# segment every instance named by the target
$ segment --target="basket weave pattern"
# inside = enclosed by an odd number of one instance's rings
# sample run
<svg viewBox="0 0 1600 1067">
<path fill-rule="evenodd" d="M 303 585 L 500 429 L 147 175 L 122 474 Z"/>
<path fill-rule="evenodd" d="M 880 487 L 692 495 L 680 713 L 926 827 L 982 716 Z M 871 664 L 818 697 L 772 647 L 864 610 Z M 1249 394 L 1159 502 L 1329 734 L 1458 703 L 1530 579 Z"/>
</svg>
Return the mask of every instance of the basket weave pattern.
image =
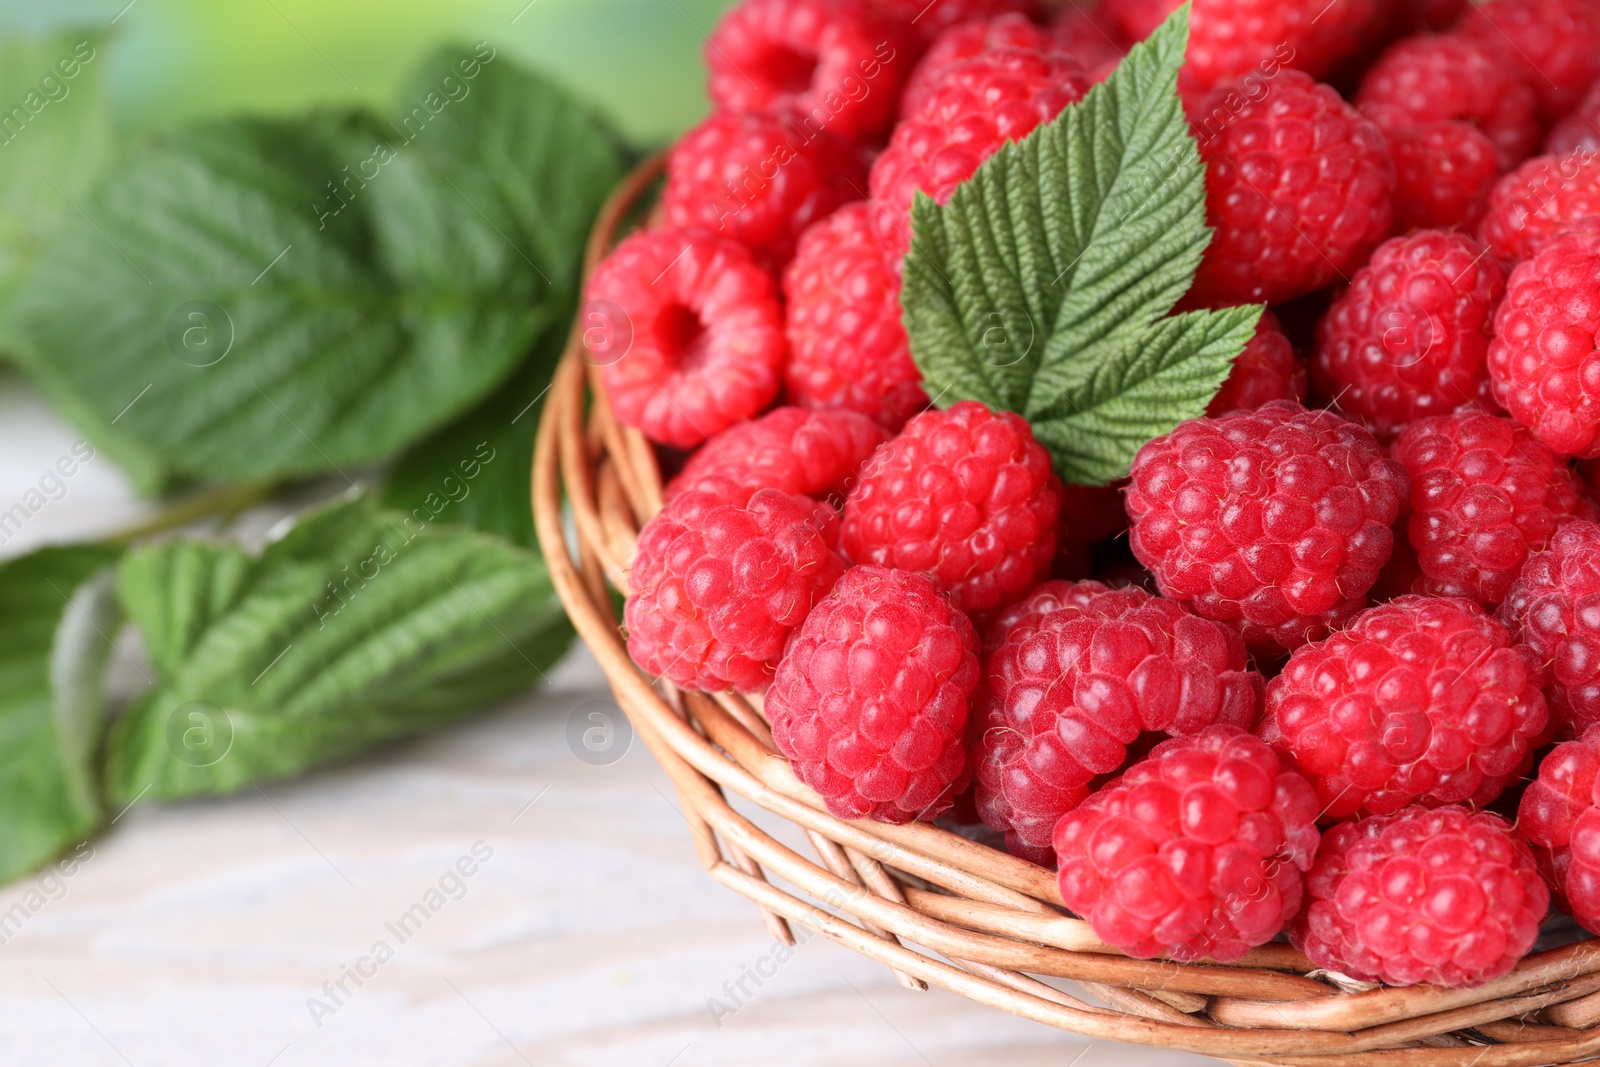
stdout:
<svg viewBox="0 0 1600 1067">
<path fill-rule="evenodd" d="M 685 692 L 643 675 L 628 657 L 610 590 L 624 592 L 639 530 L 662 506 L 663 488 L 653 449 L 642 435 L 613 421 L 596 370 L 585 362 L 580 316 L 554 380 L 540 426 L 533 468 L 533 499 L 538 535 L 559 595 L 583 639 L 597 657 L 635 731 L 670 776 L 700 859 L 712 878 L 755 902 L 775 937 L 792 945 L 795 924 L 885 964 L 909 988 L 938 986 L 1010 1013 L 1083 1036 L 1191 1051 L 1243 1064 L 1506 1067 L 1573 1063 L 1600 1056 L 1600 1022 L 1600 941 L 1584 942 L 1527 957 L 1512 973 L 1474 991 L 1418 987 L 1345 991 L 1318 976 L 1306 958 L 1286 944 L 1268 944 L 1230 965 L 1131 959 L 1096 939 L 1088 924 L 1065 913 L 1053 873 L 927 823 L 903 826 L 836 820 L 777 752 L 758 697 Z M 612 197 L 592 234 L 584 268 L 593 269 L 662 173 L 659 156 L 642 164 Z M 765 832 L 729 805 L 730 792 L 798 826 L 816 855 L 803 856 Z M 1039 979 L 1069 979 L 1109 1007 L 1094 1006 Z M 575 518 L 576 544 L 563 524 L 563 497 Z M 770 884 L 769 870 L 799 892 Z"/>
</svg>

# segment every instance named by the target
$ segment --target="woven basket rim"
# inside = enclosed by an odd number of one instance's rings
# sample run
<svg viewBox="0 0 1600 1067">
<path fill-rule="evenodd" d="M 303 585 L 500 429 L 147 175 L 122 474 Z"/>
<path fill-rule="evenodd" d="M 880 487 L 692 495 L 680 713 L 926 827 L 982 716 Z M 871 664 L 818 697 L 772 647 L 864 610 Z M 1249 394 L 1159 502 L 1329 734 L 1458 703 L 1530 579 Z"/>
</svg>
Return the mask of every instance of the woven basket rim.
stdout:
<svg viewBox="0 0 1600 1067">
<path fill-rule="evenodd" d="M 653 447 L 640 433 L 614 422 L 597 368 L 586 361 L 580 310 L 548 395 L 538 431 L 531 476 L 535 528 L 557 592 L 575 627 L 598 660 L 632 728 L 670 776 L 698 856 L 710 877 L 755 902 L 774 937 L 791 945 L 796 924 L 887 965 L 907 988 L 938 986 L 1004 1011 L 1082 1036 L 1192 1052 L 1243 1064 L 1325 1065 L 1333 1062 L 1390 1067 L 1516 1067 L 1572 1063 L 1599 1056 L 1600 939 L 1531 955 L 1505 977 L 1472 991 L 1423 986 L 1343 992 L 1287 944 L 1269 944 L 1230 964 L 1135 960 L 1098 941 L 1087 923 L 1066 914 L 1052 872 L 930 824 L 902 826 L 835 819 L 775 750 L 758 697 L 687 692 L 645 676 L 628 657 L 610 590 L 625 591 L 639 528 L 663 506 L 663 486 Z M 596 223 L 585 253 L 584 278 L 610 249 L 665 170 L 664 152 L 641 162 L 611 196 Z M 731 806 L 729 793 L 801 828 L 817 856 L 808 859 L 768 834 Z M 1043 982 L 1041 976 L 1071 980 L 1109 1007 L 1101 1008 Z M 573 532 L 564 525 L 564 500 L 573 520 Z M 772 884 L 769 871 L 794 889 Z"/>
</svg>

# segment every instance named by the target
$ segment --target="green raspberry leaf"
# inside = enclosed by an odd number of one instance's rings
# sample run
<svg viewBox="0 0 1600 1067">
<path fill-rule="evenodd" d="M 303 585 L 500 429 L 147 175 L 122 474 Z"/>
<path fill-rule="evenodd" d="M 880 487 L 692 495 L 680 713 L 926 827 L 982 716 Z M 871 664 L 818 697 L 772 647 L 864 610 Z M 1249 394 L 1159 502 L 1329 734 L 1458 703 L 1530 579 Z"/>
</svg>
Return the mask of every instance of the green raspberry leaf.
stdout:
<svg viewBox="0 0 1600 1067">
<path fill-rule="evenodd" d="M 46 549 L 0 565 L 0 739 L 0 809 L 5 811 L 5 829 L 0 834 L 0 883 L 27 872 L 94 831 L 105 819 L 95 768 L 105 729 L 103 675 L 119 625 L 112 566 L 119 556 L 116 549 L 82 546 Z"/>
<path fill-rule="evenodd" d="M 141 795 L 156 799 L 231 792 L 254 783 L 288 777 L 394 739 L 432 728 L 531 687 L 565 650 L 571 632 L 540 557 L 503 539 L 452 524 L 448 501 L 435 513 L 386 511 L 358 496 L 310 513 L 256 556 L 233 546 L 177 539 L 132 553 L 119 567 L 118 590 L 128 617 L 139 630 L 155 672 L 154 687 L 115 723 L 107 743 L 107 793 L 119 805 Z"/>
<path fill-rule="evenodd" d="M 1259 307 L 1167 317 L 1191 284 L 1212 234 L 1205 222 L 1204 169 L 1175 88 L 1188 40 L 1189 9 L 1186 4 L 1123 61 L 1109 79 L 1051 122 L 996 153 L 942 207 L 920 193 L 912 210 L 915 236 L 905 263 L 903 303 L 912 350 L 929 392 L 945 405 L 969 398 L 1023 414 L 1052 453 L 1059 475 L 1072 482 L 1100 485 L 1126 475 L 1139 446 L 1205 411 L 1259 321 Z"/>
</svg>

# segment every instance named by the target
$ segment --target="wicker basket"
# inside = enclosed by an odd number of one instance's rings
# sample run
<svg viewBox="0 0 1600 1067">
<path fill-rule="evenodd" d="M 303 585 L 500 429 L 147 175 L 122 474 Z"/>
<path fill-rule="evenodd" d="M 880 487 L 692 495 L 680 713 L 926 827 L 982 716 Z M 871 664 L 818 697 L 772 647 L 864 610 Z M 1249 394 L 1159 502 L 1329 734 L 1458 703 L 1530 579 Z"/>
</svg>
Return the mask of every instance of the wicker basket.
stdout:
<svg viewBox="0 0 1600 1067">
<path fill-rule="evenodd" d="M 1245 1064 L 1350 1064 L 1419 1067 L 1567 1064 L 1599 1056 L 1600 940 L 1533 954 L 1504 978 L 1472 991 L 1420 986 L 1346 991 L 1318 974 L 1306 958 L 1286 944 L 1269 944 L 1228 965 L 1131 959 L 1099 941 L 1087 924 L 1066 914 L 1052 872 L 928 824 L 902 826 L 836 820 L 776 751 L 758 698 L 685 692 L 641 674 L 628 657 L 610 589 L 624 591 L 639 528 L 662 507 L 662 484 L 653 449 L 641 435 L 614 422 L 576 325 L 548 397 L 534 456 L 533 501 L 538 535 L 560 596 L 577 629 L 600 662 L 635 731 L 670 775 L 700 858 L 712 878 L 755 902 L 774 936 L 792 944 L 795 923 L 884 964 L 910 989 L 938 985 L 1007 1012 L 1084 1036 L 1194 1052 Z M 586 270 L 605 254 L 661 175 L 660 157 L 644 162 L 610 199 L 589 242 Z M 805 857 L 768 835 L 729 805 L 730 792 L 798 826 L 817 856 Z M 1069 979 L 1109 1008 L 1094 1006 L 1033 976 Z M 575 518 L 576 546 L 563 523 L 563 494 Z M 795 890 L 770 884 L 768 870 Z"/>
</svg>

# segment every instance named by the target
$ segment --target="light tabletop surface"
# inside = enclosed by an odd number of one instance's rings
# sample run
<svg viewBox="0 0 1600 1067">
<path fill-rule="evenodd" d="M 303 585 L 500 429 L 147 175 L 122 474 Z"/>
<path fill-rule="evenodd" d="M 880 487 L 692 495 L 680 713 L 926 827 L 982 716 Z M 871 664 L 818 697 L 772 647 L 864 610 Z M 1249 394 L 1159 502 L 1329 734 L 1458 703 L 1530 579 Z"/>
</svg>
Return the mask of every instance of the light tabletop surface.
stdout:
<svg viewBox="0 0 1600 1067">
<path fill-rule="evenodd" d="M 166 806 L 136 804 L 82 850 L 68 877 L 24 879 L 0 890 L 0 915 L 21 904 L 28 918 L 0 944 L 0 1063 L 105 1067 L 751 1067 L 1099 1067 L 1110 1064 L 1193 1067 L 1218 1061 L 1085 1040 L 1004 1015 L 943 991 L 907 992 L 880 966 L 818 938 L 780 954 L 751 906 L 702 874 L 666 777 L 638 744 L 605 766 L 580 761 L 568 741 L 570 719 L 614 708 L 595 663 L 578 649 L 541 692 L 437 734 L 328 771 L 227 798 Z M 0 554 L 127 528 L 146 510 L 103 456 L 86 465 Z M 13 379 L 0 377 L 0 512 L 19 499 L 78 438 Z"/>
</svg>

